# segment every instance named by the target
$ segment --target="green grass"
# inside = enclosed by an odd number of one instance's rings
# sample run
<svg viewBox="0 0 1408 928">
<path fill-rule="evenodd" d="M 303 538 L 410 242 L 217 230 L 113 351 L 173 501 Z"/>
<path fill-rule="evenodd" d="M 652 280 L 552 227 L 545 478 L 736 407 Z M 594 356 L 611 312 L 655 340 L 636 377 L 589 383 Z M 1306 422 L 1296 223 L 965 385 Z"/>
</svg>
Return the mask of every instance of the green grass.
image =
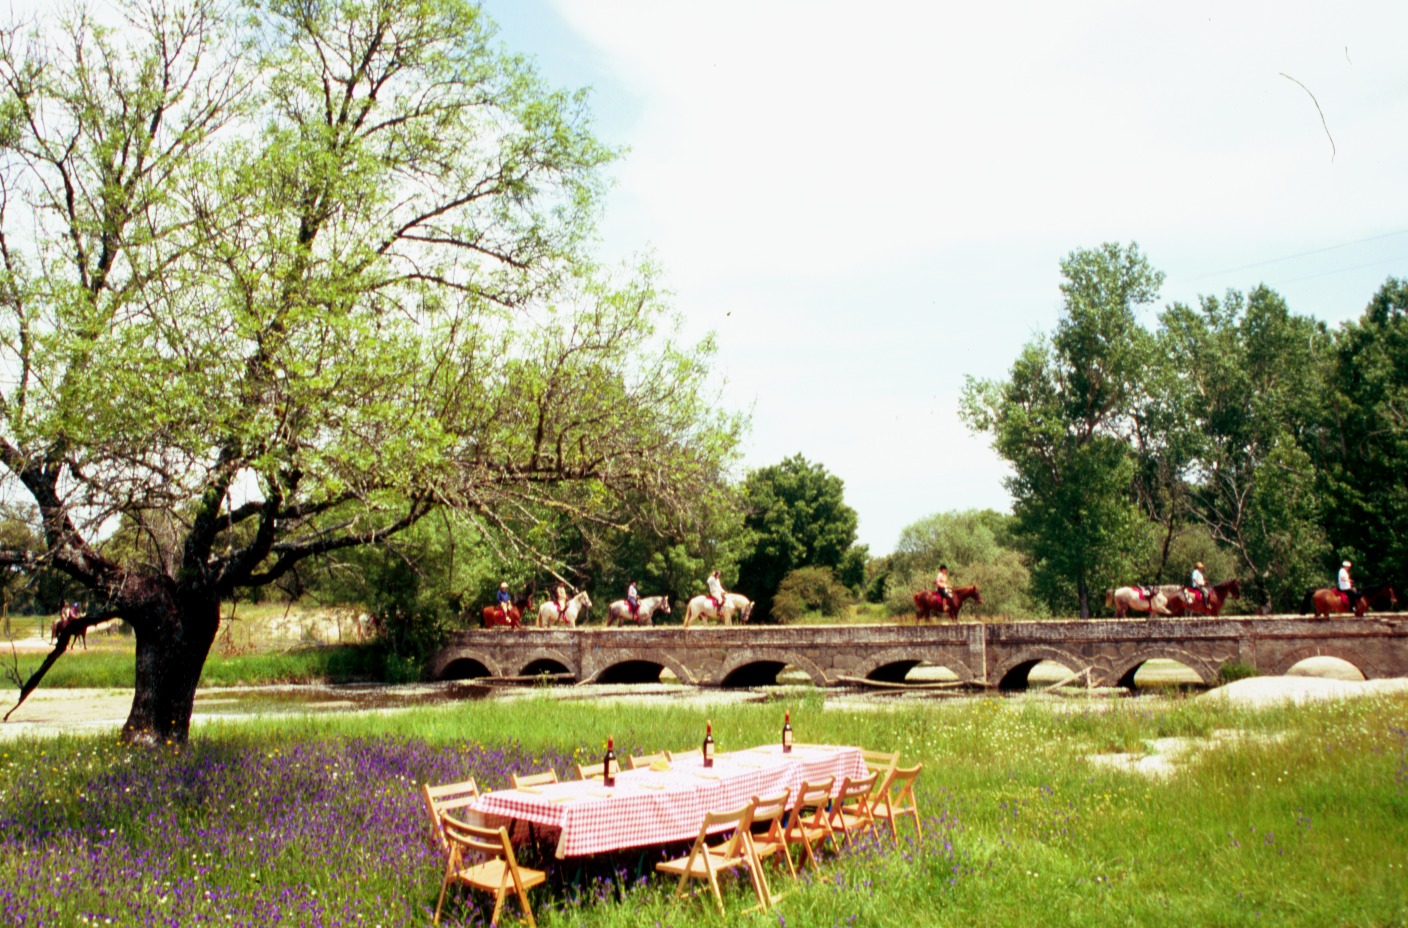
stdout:
<svg viewBox="0 0 1408 928">
<path fill-rule="evenodd" d="M 200 687 L 301 683 L 336 683 L 378 681 L 385 678 L 384 656 L 369 645 L 335 645 L 329 646 L 293 648 L 288 650 L 225 654 L 213 651 L 203 667 Z M 41 685 L 48 688 L 129 688 L 133 685 L 135 654 L 131 637 L 91 641 L 89 649 L 69 650 L 49 670 Z M 5 664 L 16 669 L 22 681 L 43 663 L 45 654 L 34 653 L 2 658 Z"/>
<path fill-rule="evenodd" d="M 918 797 L 928 817 L 927 853 L 886 849 L 833 861 L 768 915 L 742 916 L 747 900 L 738 883 L 729 893 L 730 916 L 720 920 L 699 901 L 676 902 L 665 879 L 652 878 L 582 893 L 552 886 L 532 892 L 543 928 L 716 924 L 811 926 L 859 925 L 1110 926 L 1408 925 L 1408 732 L 1408 698 L 1394 697 L 1255 712 L 1191 699 L 1152 706 L 1139 700 L 1074 711 L 1028 701 L 996 700 L 866 711 L 825 708 L 819 691 L 788 702 L 798 740 L 900 749 L 904 763 L 924 762 Z M 197 742 L 219 755 L 246 750 L 277 753 L 392 735 L 451 752 L 511 748 L 521 756 L 555 758 L 563 776 L 571 759 L 596 760 L 606 734 L 615 735 L 618 753 L 695 746 L 709 717 L 721 751 L 777 740 L 783 704 L 711 706 L 565 702 L 546 695 L 511 701 L 486 701 L 411 709 L 391 715 L 298 717 L 202 728 Z M 257 877 L 327 887 L 425 908 L 432 905 L 439 875 L 429 862 L 408 873 L 404 860 L 369 860 L 353 886 L 313 848 Z M 95 741 L 67 738 L 12 744 L 0 772 L 0 793 L 13 769 L 46 768 L 41 788 L 63 803 L 94 773 Z M 1091 765 L 1084 758 L 1095 752 L 1145 752 L 1153 739 L 1174 736 L 1216 740 L 1167 778 L 1155 780 Z M 239 825 L 240 808 L 190 805 L 180 812 L 188 828 Z M 259 890 L 244 873 L 222 873 L 216 864 L 220 884 L 235 893 Z M 416 803 L 414 777 L 385 784 L 411 808 Z M 108 747 L 104 765 L 124 763 Z M 142 833 L 136 820 L 116 833 Z M 1243 737 L 1210 738 L 1232 728 Z"/>
</svg>

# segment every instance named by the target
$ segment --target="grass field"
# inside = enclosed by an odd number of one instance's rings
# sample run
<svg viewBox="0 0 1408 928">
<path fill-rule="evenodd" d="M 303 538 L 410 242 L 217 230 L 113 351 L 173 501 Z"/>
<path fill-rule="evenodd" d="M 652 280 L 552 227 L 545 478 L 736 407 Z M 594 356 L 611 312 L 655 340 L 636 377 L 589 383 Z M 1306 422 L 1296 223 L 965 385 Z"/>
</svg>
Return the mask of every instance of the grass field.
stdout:
<svg viewBox="0 0 1408 928">
<path fill-rule="evenodd" d="M 905 763 L 922 761 L 923 845 L 907 830 L 898 850 L 887 839 L 833 859 L 767 915 L 740 915 L 749 902 L 738 882 L 729 891 L 730 915 L 719 920 L 703 902 L 670 899 L 671 882 L 650 875 L 659 850 L 580 867 L 528 856 L 552 875 L 531 897 L 544 927 L 724 924 L 807 926 L 911 925 L 1408 925 L 1408 701 L 1400 696 L 1256 712 L 1197 700 L 1119 702 L 1077 707 L 999 700 L 864 711 L 830 708 L 815 690 L 773 703 L 709 708 L 721 751 L 775 740 L 785 704 L 800 739 L 900 749 Z M 387 715 L 276 720 L 207 730 L 183 750 L 132 753 L 109 741 L 70 738 L 7 745 L 0 767 L 0 922 L 17 925 L 403 925 L 428 923 L 442 867 L 430 843 L 416 784 L 476 777 L 485 788 L 504 786 L 510 772 L 552 768 L 568 776 L 573 759 L 594 760 L 608 732 L 622 752 L 694 746 L 703 730 L 704 710 L 690 706 L 557 702 L 544 697 L 418 709 Z M 1177 737 L 1192 746 L 1169 776 L 1151 779 L 1091 762 L 1092 754 L 1148 752 L 1154 739 Z M 457 904 L 448 924 L 480 924 L 487 909 Z"/>
</svg>

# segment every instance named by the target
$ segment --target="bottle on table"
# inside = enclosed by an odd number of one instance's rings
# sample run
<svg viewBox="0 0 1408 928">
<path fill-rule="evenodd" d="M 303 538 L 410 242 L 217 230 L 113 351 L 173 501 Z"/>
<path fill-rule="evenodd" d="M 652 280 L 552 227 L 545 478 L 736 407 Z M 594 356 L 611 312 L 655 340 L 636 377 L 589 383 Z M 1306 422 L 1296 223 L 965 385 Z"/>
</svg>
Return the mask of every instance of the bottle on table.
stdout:
<svg viewBox="0 0 1408 928">
<path fill-rule="evenodd" d="M 793 731 L 790 722 L 790 710 L 785 713 L 785 719 L 782 731 L 782 749 L 783 753 L 791 753 L 793 744 Z"/>
<path fill-rule="evenodd" d="M 706 721 L 706 733 L 702 747 L 702 758 L 703 766 L 707 768 L 712 768 L 714 761 L 714 740 L 712 734 L 712 727 L 711 722 Z"/>
<path fill-rule="evenodd" d="M 618 768 L 616 758 L 614 752 L 614 738 L 609 735 L 603 765 L 603 785 L 607 787 L 614 787 L 616 780 L 616 775 Z"/>
</svg>

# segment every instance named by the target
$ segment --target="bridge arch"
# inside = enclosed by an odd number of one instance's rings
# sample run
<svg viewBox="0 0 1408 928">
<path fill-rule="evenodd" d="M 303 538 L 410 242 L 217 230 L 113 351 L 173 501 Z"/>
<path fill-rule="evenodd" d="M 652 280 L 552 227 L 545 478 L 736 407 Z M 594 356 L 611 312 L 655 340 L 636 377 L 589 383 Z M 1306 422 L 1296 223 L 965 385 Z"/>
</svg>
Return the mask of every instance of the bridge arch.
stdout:
<svg viewBox="0 0 1408 928">
<path fill-rule="evenodd" d="M 1386 677 L 1390 675 L 1382 672 L 1375 662 L 1356 649 L 1335 644 L 1316 643 L 1287 653 L 1270 664 L 1263 672 L 1273 675 L 1284 675 L 1296 664 L 1306 659 L 1316 657 L 1332 657 L 1344 661 L 1357 669 L 1366 680 Z"/>
<path fill-rule="evenodd" d="M 657 681 L 661 670 L 668 669 L 683 683 L 692 685 L 697 683 L 696 675 L 687 666 L 672 655 L 659 651 L 651 650 L 644 655 L 632 652 L 598 668 L 584 680 L 578 670 L 579 683 L 607 683 L 611 682 L 636 683 Z M 654 668 L 653 678 L 649 670 L 650 666 Z"/>
<path fill-rule="evenodd" d="M 957 651 L 946 649 L 920 646 L 913 648 L 905 647 L 888 649 L 874 654 L 857 666 L 855 675 L 867 679 L 888 680 L 892 682 L 901 682 L 908 671 L 923 661 L 950 669 L 964 684 L 980 679 L 967 664 Z"/>
<path fill-rule="evenodd" d="M 1219 671 L 1224 660 L 1215 658 L 1211 659 L 1198 656 L 1182 649 L 1170 646 L 1153 645 L 1141 648 L 1136 655 L 1115 666 L 1111 675 L 1118 685 L 1133 689 L 1135 676 L 1140 667 L 1149 660 L 1160 659 L 1173 660 L 1187 667 L 1197 675 L 1205 686 L 1216 687 L 1220 682 Z"/>
<path fill-rule="evenodd" d="M 494 676 L 502 676 L 500 665 L 485 653 L 466 650 L 447 653 L 431 667 L 430 678 L 436 680 L 472 679 L 477 677 Z"/>
<path fill-rule="evenodd" d="M 555 649 L 540 648 L 532 651 L 519 661 L 520 665 L 517 671 L 518 675 L 526 676 L 544 672 L 553 673 L 569 673 L 577 677 L 579 672 L 572 659 L 560 651 Z"/>
<path fill-rule="evenodd" d="M 757 656 L 751 649 L 741 649 L 721 670 L 716 681 L 718 685 L 725 687 L 740 687 L 768 685 L 785 666 L 792 665 L 804 672 L 815 686 L 822 687 L 828 684 L 825 675 L 810 659 L 794 653 L 770 654 L 766 657 Z"/>
<path fill-rule="evenodd" d="M 1037 645 L 1025 648 L 1004 659 L 990 676 L 988 681 L 997 683 L 1000 689 L 1006 690 L 1017 689 L 1025 684 L 1030 670 L 1043 661 L 1053 661 L 1067 667 L 1073 673 L 1082 670 L 1087 666 L 1099 664 L 1074 652 L 1054 647 Z"/>
</svg>

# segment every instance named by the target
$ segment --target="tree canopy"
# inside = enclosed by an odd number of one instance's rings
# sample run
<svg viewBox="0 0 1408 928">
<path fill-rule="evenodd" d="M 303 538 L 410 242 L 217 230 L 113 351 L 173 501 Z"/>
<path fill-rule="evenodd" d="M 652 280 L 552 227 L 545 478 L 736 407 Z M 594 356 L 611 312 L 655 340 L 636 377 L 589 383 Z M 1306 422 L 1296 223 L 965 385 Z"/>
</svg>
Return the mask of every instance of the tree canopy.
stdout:
<svg viewBox="0 0 1408 928">
<path fill-rule="evenodd" d="M 0 400 L 0 457 L 8 498 L 33 504 L 41 551 L 7 549 L 0 559 L 56 569 L 91 591 L 90 620 L 123 616 L 137 632 L 137 695 L 124 733 L 133 740 L 184 739 L 196 680 L 216 629 L 219 599 L 280 579 L 313 557 L 385 540 L 443 505 L 463 513 L 506 549 L 531 558 L 564 518 L 583 533 L 635 525 L 687 527 L 729 463 L 741 421 L 715 410 L 706 384 L 713 343 L 681 344 L 647 266 L 610 278 L 588 254 L 610 151 L 593 136 L 584 94 L 549 89 L 523 60 L 498 48 L 482 10 L 465 0 L 250 1 L 233 10 L 210 0 L 174 4 L 126 0 L 121 28 L 105 28 L 84 12 L 0 31 L 0 344 L 7 377 Z M 150 543 L 121 549 L 100 545 L 117 519 Z"/>
</svg>

